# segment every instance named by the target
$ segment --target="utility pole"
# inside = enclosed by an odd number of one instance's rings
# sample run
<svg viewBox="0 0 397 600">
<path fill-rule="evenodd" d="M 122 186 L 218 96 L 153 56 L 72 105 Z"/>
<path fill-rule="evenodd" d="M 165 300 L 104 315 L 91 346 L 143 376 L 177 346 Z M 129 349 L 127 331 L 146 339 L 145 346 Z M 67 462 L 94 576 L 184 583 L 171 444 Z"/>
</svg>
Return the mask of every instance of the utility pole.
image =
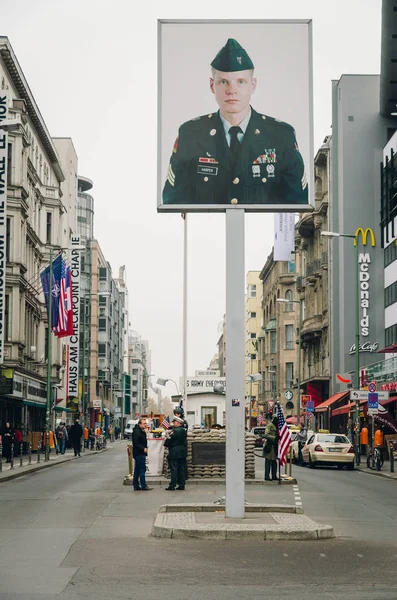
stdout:
<svg viewBox="0 0 397 600">
<path fill-rule="evenodd" d="M 50 251 L 49 260 L 50 260 L 49 267 L 49 280 L 48 303 L 48 320 L 47 343 L 47 372 L 46 417 L 46 429 L 45 452 L 45 461 L 49 461 L 50 427 L 51 395 L 52 348 L 51 349 L 52 309 L 52 298 L 53 276 L 53 266 L 52 262 L 53 250 L 50 246 L 49 253 Z"/>
</svg>

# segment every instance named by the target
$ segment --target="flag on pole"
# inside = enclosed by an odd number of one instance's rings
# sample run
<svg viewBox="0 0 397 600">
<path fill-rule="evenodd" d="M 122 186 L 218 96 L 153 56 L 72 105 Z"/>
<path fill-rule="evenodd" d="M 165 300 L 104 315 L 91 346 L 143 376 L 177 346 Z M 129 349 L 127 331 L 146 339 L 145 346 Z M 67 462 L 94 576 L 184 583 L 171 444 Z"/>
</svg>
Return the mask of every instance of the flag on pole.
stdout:
<svg viewBox="0 0 397 600">
<path fill-rule="evenodd" d="M 59 298 L 58 321 L 57 326 L 53 330 L 56 336 L 62 337 L 66 334 L 68 325 L 67 320 L 68 315 L 66 307 L 66 264 L 64 260 L 62 260 L 61 265 L 60 288 Z"/>
<path fill-rule="evenodd" d="M 58 325 L 59 305 L 59 301 L 61 286 L 62 257 L 60 254 L 52 263 L 52 280 L 50 283 L 50 266 L 46 267 L 40 276 L 42 284 L 45 300 L 48 315 L 49 307 L 49 298 L 51 297 L 52 306 L 51 307 L 52 311 L 51 316 L 51 330 L 54 330 Z"/>
<path fill-rule="evenodd" d="M 280 461 L 280 466 L 286 465 L 287 460 L 287 455 L 291 441 L 291 433 L 285 421 L 283 413 L 281 404 L 278 404 L 277 407 L 278 434 L 279 435 L 278 452 L 278 457 Z"/>
<path fill-rule="evenodd" d="M 61 290 L 60 305 L 58 321 L 58 327 L 53 331 L 58 338 L 73 336 L 73 322 L 72 299 L 72 291 L 71 268 L 67 267 L 64 273 L 65 277 L 61 279 Z"/>
<path fill-rule="evenodd" d="M 164 429 L 168 429 L 170 427 L 170 423 L 169 418 L 167 415 L 163 420 L 161 424 L 161 425 Z"/>
</svg>

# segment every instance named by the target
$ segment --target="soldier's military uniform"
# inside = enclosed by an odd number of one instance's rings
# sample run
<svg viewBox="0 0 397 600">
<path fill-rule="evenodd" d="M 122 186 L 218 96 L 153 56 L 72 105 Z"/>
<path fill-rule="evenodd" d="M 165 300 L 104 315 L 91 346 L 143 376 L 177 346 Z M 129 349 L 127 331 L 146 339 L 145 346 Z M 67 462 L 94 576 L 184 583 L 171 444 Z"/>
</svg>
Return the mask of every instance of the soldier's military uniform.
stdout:
<svg viewBox="0 0 397 600">
<path fill-rule="evenodd" d="M 308 204 L 308 187 L 303 160 L 298 148 L 293 128 L 288 124 L 258 113 L 252 108 L 251 117 L 241 145 L 241 151 L 236 165 L 233 170 L 230 149 L 227 143 L 224 128 L 219 113 L 210 114 L 185 123 L 180 127 L 178 139 L 175 143 L 169 166 L 167 178 L 163 192 L 163 204 Z"/>
<path fill-rule="evenodd" d="M 308 204 L 308 186 L 302 157 L 299 150 L 293 128 L 288 124 L 266 115 L 256 112 L 251 106 L 251 115 L 241 143 L 237 161 L 233 160 L 232 153 L 227 141 L 224 126 L 219 112 L 199 117 L 185 123 L 180 127 L 178 136 L 174 145 L 163 192 L 163 204 Z M 223 47 L 210 65 L 219 71 L 232 72 L 255 68 L 253 63 L 243 48 L 234 40 L 228 40 L 227 45 Z"/>
</svg>

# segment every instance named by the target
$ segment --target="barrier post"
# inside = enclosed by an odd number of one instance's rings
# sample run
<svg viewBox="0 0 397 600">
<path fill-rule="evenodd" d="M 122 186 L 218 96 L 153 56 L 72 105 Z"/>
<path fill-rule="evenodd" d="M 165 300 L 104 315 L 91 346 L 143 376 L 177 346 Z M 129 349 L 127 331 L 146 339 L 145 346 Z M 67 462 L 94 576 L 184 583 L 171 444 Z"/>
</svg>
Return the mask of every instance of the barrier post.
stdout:
<svg viewBox="0 0 397 600">
<path fill-rule="evenodd" d="M 28 465 L 31 465 L 31 460 L 32 448 L 32 444 L 33 443 L 29 442 L 28 451 Z"/>
<path fill-rule="evenodd" d="M 20 467 L 24 466 L 23 465 L 23 442 L 21 442 L 20 445 Z"/>
<path fill-rule="evenodd" d="M 394 473 L 394 446 L 392 441 L 390 441 L 390 472 L 393 473 Z"/>
<path fill-rule="evenodd" d="M 289 477 L 292 477 L 292 449 L 290 445 L 289 450 Z"/>
<path fill-rule="evenodd" d="M 129 472 L 127 476 L 124 478 L 127 480 L 132 480 L 133 475 L 132 474 L 132 444 L 128 444 L 127 447 L 128 467 Z"/>
<path fill-rule="evenodd" d="M 14 443 L 11 444 L 11 449 L 10 470 L 14 470 Z"/>
<path fill-rule="evenodd" d="M 0 472 L 2 472 L 2 453 L 3 449 L 2 442 L 0 439 Z"/>
<path fill-rule="evenodd" d="M 41 453 L 41 442 L 39 439 L 38 443 L 37 456 L 37 463 L 40 463 Z"/>
</svg>

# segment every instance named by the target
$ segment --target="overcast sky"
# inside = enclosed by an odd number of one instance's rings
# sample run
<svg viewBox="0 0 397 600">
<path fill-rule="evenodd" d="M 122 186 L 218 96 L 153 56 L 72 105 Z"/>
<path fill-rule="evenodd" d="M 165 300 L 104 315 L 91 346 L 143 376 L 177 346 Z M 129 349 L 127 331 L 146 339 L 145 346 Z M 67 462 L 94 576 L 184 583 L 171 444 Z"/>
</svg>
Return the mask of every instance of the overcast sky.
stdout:
<svg viewBox="0 0 397 600">
<path fill-rule="evenodd" d="M 157 135 L 157 18 L 313 19 L 314 49 L 314 151 L 331 131 L 331 80 L 346 74 L 380 73 L 380 24 L 381 2 L 377 0 L 334 0 L 330 2 L 315 0 L 287 0 L 246 4 L 241 2 L 205 0 L 195 4 L 180 0 L 142 2 L 127 0 L 16 0 L 1 5 L 0 35 L 8 36 L 51 135 L 72 137 L 79 159 L 79 173 L 94 180 L 95 234 L 117 277 L 119 265 L 125 264 L 130 295 L 130 318 L 132 327 L 148 340 L 152 351 L 152 374 L 178 380 L 181 373 L 182 311 L 182 265 L 183 221 L 179 215 L 156 214 Z M 215 352 L 219 335 L 218 326 L 225 311 L 225 232 L 224 215 L 190 215 L 189 220 L 189 320 L 188 375 L 206 367 Z M 261 270 L 271 249 L 273 238 L 273 215 L 257 214 L 246 216 L 246 270 Z M 272 50 L 264 41 L 264 54 L 272 61 Z M 175 388 L 168 383 L 167 394 L 174 393 Z M 266 113 L 266 106 L 256 108 Z"/>
</svg>

